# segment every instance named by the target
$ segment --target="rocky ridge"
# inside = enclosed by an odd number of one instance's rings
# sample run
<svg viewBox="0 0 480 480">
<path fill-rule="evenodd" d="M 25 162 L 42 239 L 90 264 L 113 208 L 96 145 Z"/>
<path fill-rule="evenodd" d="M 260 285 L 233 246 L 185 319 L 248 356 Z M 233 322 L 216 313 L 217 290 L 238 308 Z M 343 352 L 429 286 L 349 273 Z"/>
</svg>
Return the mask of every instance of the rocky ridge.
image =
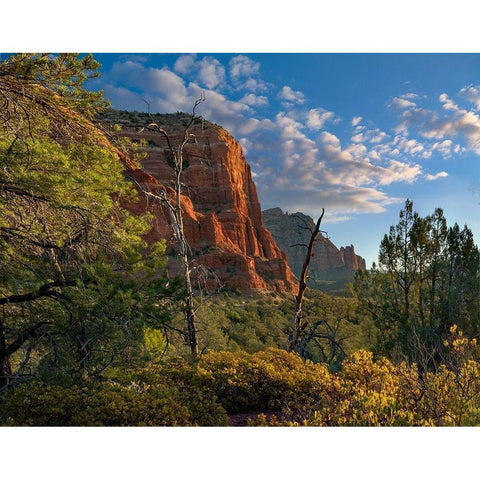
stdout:
<svg viewBox="0 0 480 480">
<path fill-rule="evenodd" d="M 314 229 L 315 223 L 311 217 L 299 212 L 293 214 L 285 213 L 279 208 L 274 208 L 263 211 L 263 222 L 271 233 L 276 243 L 285 253 L 290 266 L 295 275 L 299 276 L 304 262 L 306 249 L 303 245 L 308 244 L 311 236 L 310 229 Z M 365 270 L 366 262 L 362 257 L 356 254 L 353 245 L 338 248 L 327 238 L 320 233 L 315 244 L 312 258 L 310 264 L 310 268 L 313 273 L 312 277 L 327 278 L 331 276 L 336 277 L 340 275 L 349 276 L 358 269 Z"/>
</svg>

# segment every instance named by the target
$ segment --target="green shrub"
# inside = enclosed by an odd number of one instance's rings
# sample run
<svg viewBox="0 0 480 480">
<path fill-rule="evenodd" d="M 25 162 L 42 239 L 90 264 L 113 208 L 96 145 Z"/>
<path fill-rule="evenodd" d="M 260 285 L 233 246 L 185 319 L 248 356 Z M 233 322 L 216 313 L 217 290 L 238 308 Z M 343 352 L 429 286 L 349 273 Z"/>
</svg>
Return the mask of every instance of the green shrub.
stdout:
<svg viewBox="0 0 480 480">
<path fill-rule="evenodd" d="M 133 384 L 129 387 L 111 384 L 103 384 L 80 387 L 76 386 L 70 387 L 35 384 L 23 384 L 8 394 L 5 401 L 0 406 L 0 415 L 3 425 L 28 426 L 146 426 L 219 425 L 226 424 L 227 418 L 222 408 L 201 394 L 189 396 L 188 402 L 183 402 L 182 396 L 175 389 L 167 388 L 150 388 L 146 390 L 140 386 Z"/>
<path fill-rule="evenodd" d="M 303 395 L 313 395 L 317 392 L 323 390 L 330 379 L 327 366 L 303 361 L 299 356 L 279 349 L 269 348 L 267 350 L 250 354 L 243 352 L 234 353 L 226 352 L 209 352 L 200 359 L 197 371 L 205 388 L 209 390 L 229 413 L 235 413 L 269 409 L 279 410 Z"/>
<path fill-rule="evenodd" d="M 228 425 L 228 414 L 259 412 L 266 413 L 249 421 L 251 425 L 371 426 L 427 425 L 480 425 L 480 363 L 473 360 L 463 361 L 455 371 L 443 366 L 437 371 L 420 375 L 415 365 L 395 364 L 384 358 L 375 361 L 371 352 L 360 350 L 346 358 L 339 372 L 332 373 L 325 364 L 314 364 L 284 350 L 269 348 L 252 354 L 244 352 L 206 352 L 195 365 L 179 358 L 129 371 L 111 370 L 109 382 L 92 382 L 84 386 L 56 386 L 37 383 L 24 384 L 9 392 L 0 408 L 1 422 L 8 425 Z"/>
</svg>

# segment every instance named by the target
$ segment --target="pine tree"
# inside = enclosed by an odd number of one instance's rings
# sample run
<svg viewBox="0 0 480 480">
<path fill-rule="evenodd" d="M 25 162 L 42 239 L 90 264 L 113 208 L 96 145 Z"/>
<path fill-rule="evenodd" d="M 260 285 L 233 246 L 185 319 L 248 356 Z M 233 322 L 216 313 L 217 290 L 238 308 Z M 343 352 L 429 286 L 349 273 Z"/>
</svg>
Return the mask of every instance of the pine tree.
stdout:
<svg viewBox="0 0 480 480">
<path fill-rule="evenodd" d="M 81 85 L 86 79 L 97 74 L 98 63 L 89 55 L 82 57 L 73 54 L 49 55 L 21 55 L 12 56 L 0 64 L 0 99 L 4 106 L 0 120 L 0 385 L 4 387 L 20 375 L 32 371 L 69 372 L 82 376 L 95 373 L 134 349 L 147 319 L 155 328 L 162 325 L 166 313 L 158 306 L 169 289 L 165 274 L 164 245 L 151 246 L 149 256 L 142 255 L 148 248 L 140 236 L 149 229 L 148 218 L 135 218 L 119 205 L 124 200 L 135 201 L 135 190 L 124 178 L 122 165 L 116 152 L 88 119 L 106 104 L 100 93 L 87 92 Z"/>
</svg>

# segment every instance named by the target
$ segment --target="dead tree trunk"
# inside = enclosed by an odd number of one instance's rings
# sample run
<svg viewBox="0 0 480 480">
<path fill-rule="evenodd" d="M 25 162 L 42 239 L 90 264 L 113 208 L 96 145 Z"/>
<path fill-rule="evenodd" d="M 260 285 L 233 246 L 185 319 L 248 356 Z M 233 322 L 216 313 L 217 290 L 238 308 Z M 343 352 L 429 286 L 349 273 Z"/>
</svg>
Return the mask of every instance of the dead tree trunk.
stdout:
<svg viewBox="0 0 480 480">
<path fill-rule="evenodd" d="M 299 280 L 299 286 L 297 295 L 295 299 L 295 310 L 293 320 L 293 330 L 290 339 L 288 350 L 296 352 L 302 332 L 306 326 L 302 325 L 301 322 L 303 316 L 302 309 L 303 298 L 306 287 L 306 281 L 308 273 L 308 269 L 311 258 L 313 254 L 313 247 L 317 236 L 320 230 L 320 226 L 324 213 L 324 209 L 322 209 L 322 213 L 317 222 L 311 234 L 311 236 L 302 270 Z"/>
<path fill-rule="evenodd" d="M 8 384 L 9 379 L 12 374 L 11 366 L 10 361 L 10 353 L 8 350 L 6 342 L 3 324 L 3 320 L 0 319 L 0 390 Z"/>
<path fill-rule="evenodd" d="M 196 315 L 194 303 L 194 290 L 192 285 L 190 263 L 189 246 L 184 231 L 182 207 L 182 177 L 184 166 L 184 160 L 183 155 L 185 146 L 190 139 L 191 135 L 189 131 L 196 118 L 196 109 L 200 103 L 204 101 L 203 97 L 195 102 L 189 123 L 184 129 L 183 137 L 180 143 L 174 148 L 171 143 L 170 138 L 166 131 L 156 123 L 152 121 L 145 129 L 157 132 L 163 135 L 166 140 L 170 154 L 172 155 L 172 166 L 174 174 L 174 183 L 175 199 L 168 198 L 167 194 L 164 189 L 157 195 L 147 192 L 142 188 L 144 192 L 159 199 L 166 208 L 169 215 L 170 223 L 177 247 L 182 267 L 182 271 L 186 290 L 184 302 L 184 314 L 186 330 L 185 335 L 193 357 L 195 360 L 199 353 L 198 345 L 196 319 Z"/>
</svg>

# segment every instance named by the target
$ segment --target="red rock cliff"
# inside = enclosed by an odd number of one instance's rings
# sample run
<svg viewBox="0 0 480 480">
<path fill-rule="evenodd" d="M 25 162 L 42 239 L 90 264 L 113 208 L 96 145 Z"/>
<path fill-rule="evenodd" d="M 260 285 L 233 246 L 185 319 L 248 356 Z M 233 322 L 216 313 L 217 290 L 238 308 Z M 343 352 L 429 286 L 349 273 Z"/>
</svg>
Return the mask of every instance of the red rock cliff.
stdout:
<svg viewBox="0 0 480 480">
<path fill-rule="evenodd" d="M 262 290 L 295 291 L 295 279 L 287 263 L 285 256 L 276 245 L 269 231 L 263 226 L 261 210 L 255 186 L 241 146 L 229 133 L 216 125 L 194 125 L 192 130 L 194 142 L 186 145 L 184 151 L 185 166 L 183 177 L 183 196 L 184 230 L 195 260 L 200 264 L 211 269 L 223 285 L 246 291 Z M 146 131 L 140 133 L 133 127 L 123 126 L 121 134 L 137 141 L 144 140 L 148 146 L 140 148 L 146 153 L 139 170 L 129 163 L 130 173 L 146 188 L 153 191 L 161 186 L 172 187 L 173 170 L 168 164 L 170 155 L 165 138 L 157 133 Z M 142 199 L 139 203 L 126 206 L 134 213 L 141 213 L 147 210 L 153 214 L 153 229 L 145 236 L 148 241 L 167 240 L 173 250 L 174 243 L 165 213 L 160 206 Z M 171 143 L 176 146 L 180 139 L 178 124 L 175 128 L 166 125 L 165 130 L 169 132 Z M 172 263 L 173 272 L 176 266 Z"/>
</svg>

